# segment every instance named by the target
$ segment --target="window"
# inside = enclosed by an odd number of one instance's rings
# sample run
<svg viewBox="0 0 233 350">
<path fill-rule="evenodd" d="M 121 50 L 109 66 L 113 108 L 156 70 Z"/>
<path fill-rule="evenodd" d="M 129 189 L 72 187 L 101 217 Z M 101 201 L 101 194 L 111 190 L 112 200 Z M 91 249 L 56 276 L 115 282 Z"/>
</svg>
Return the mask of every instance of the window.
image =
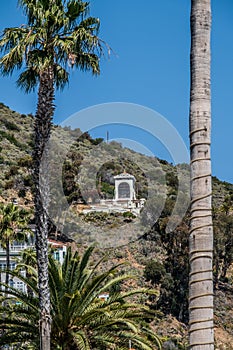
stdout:
<svg viewBox="0 0 233 350">
<path fill-rule="evenodd" d="M 127 182 L 123 182 L 119 184 L 118 189 L 118 197 L 121 198 L 130 198 L 130 187 L 128 183 Z"/>
<path fill-rule="evenodd" d="M 14 270 L 16 266 L 16 264 L 14 263 L 10 263 L 10 270 Z"/>
<path fill-rule="evenodd" d="M 9 280 L 9 285 L 10 287 L 14 287 L 14 282 L 12 278 Z"/>
<path fill-rule="evenodd" d="M 60 260 L 59 251 L 56 251 L 54 254 L 55 259 L 58 261 Z"/>
<path fill-rule="evenodd" d="M 1 263 L 0 266 L 0 270 L 5 270 L 6 268 L 6 263 Z"/>
<path fill-rule="evenodd" d="M 16 287 L 19 291 L 23 292 L 24 290 L 24 286 L 23 282 L 18 281 L 17 283 L 16 281 Z"/>
<path fill-rule="evenodd" d="M 11 244 L 11 248 L 9 248 L 13 251 L 19 251 L 24 249 L 25 247 L 25 243 L 23 242 L 14 241 L 14 242 L 15 243 Z"/>
</svg>

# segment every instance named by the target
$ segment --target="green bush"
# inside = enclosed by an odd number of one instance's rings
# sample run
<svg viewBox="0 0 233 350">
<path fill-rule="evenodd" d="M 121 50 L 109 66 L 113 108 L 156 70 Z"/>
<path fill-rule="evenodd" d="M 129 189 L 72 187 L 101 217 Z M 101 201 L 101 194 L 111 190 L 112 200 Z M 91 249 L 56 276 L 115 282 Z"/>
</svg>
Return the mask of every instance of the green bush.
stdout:
<svg viewBox="0 0 233 350">
<path fill-rule="evenodd" d="M 136 218 L 136 216 L 131 212 L 124 212 L 123 215 L 124 218 Z"/>
<path fill-rule="evenodd" d="M 16 165 L 11 165 L 9 170 L 7 174 L 7 178 L 8 177 L 14 176 L 18 174 L 19 167 Z"/>
<path fill-rule="evenodd" d="M 163 265 L 159 262 L 155 260 L 152 259 L 147 262 L 147 263 L 144 270 L 144 276 L 147 282 L 148 281 L 149 281 L 154 285 L 160 284 L 162 280 L 166 274 L 166 271 Z"/>
<path fill-rule="evenodd" d="M 18 197 L 23 198 L 25 198 L 26 194 L 26 190 L 23 188 L 19 190 L 18 193 Z"/>
<path fill-rule="evenodd" d="M 33 184 L 33 180 L 31 175 L 26 175 L 23 180 L 24 182 L 24 186 L 29 187 L 31 187 Z"/>
<path fill-rule="evenodd" d="M 33 164 L 33 161 L 31 156 L 30 155 L 26 155 L 26 156 L 19 159 L 18 161 L 18 165 L 22 167 L 24 167 L 31 168 Z"/>
<path fill-rule="evenodd" d="M 4 123 L 7 129 L 13 131 L 20 131 L 20 128 L 14 123 L 10 121 L 6 120 L 4 120 Z"/>
<path fill-rule="evenodd" d="M 3 140 L 1 139 L 6 138 L 10 143 L 14 144 L 14 145 L 22 150 L 27 150 L 27 146 L 26 145 L 21 143 L 15 138 L 14 134 L 10 133 L 12 134 L 6 132 L 2 130 L 0 130 L 0 140 Z"/>
<path fill-rule="evenodd" d="M 15 183 L 14 179 L 11 179 L 7 181 L 6 180 L 4 188 L 7 190 L 8 189 L 12 189 L 14 187 Z"/>
</svg>

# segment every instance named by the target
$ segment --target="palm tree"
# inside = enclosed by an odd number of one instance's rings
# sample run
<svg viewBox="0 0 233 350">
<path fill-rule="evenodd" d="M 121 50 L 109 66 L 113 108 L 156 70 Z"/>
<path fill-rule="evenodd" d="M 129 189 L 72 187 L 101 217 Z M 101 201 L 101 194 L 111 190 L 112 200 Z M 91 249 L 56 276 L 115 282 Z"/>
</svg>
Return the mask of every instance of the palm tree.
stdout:
<svg viewBox="0 0 233 350">
<path fill-rule="evenodd" d="M 211 11 L 210 0 L 192 0 L 191 17 L 191 82 L 190 105 L 190 142 L 191 164 L 191 213 L 190 236 L 189 246 L 190 250 L 190 286 L 189 291 L 190 295 L 189 304 L 189 341 L 191 350 L 214 350 L 213 314 L 213 275 L 212 270 L 213 248 L 213 235 L 211 203 L 212 192 L 211 175 L 210 143 L 211 123 L 211 98 L 210 75 L 210 43 L 211 21 Z"/>
<path fill-rule="evenodd" d="M 73 255 L 69 247 L 64 261 L 61 266 L 50 254 L 49 258 L 49 280 L 51 300 L 51 314 L 52 318 L 51 331 L 51 348 L 66 350 L 85 350 L 94 349 L 109 350 L 118 349 L 127 350 L 130 339 L 138 349 L 144 349 L 149 350 L 161 348 L 159 339 L 150 329 L 146 320 L 154 317 L 153 312 L 144 305 L 136 302 L 137 296 L 143 293 L 155 293 L 155 291 L 139 290 L 133 290 L 125 292 L 113 292 L 105 302 L 98 297 L 101 293 L 112 290 L 117 290 L 116 285 L 130 277 L 126 275 L 117 275 L 118 266 L 113 267 L 105 272 L 100 272 L 100 262 L 94 265 L 90 259 L 94 247 L 89 247 L 81 258 L 76 251 Z M 39 339 L 38 326 L 39 321 L 37 275 L 36 269 L 31 266 L 31 278 L 28 280 L 15 271 L 10 274 L 19 278 L 31 288 L 33 295 L 28 295 L 13 288 L 9 288 L 9 297 L 11 301 L 11 309 L 2 306 L 0 312 L 5 314 L 5 320 L 0 320 L 0 324 L 5 324 L 5 332 L 0 339 L 0 345 L 8 344 L 15 345 L 21 348 L 26 344 L 38 348 Z M 18 304 L 12 303 L 14 299 Z"/>
<path fill-rule="evenodd" d="M 5 274 L 6 294 L 9 282 L 10 258 L 10 245 L 15 241 L 27 241 L 29 231 L 28 227 L 28 223 L 30 218 L 30 213 L 24 209 L 18 207 L 12 203 L 9 203 L 5 205 L 0 205 L 0 235 L 1 245 L 6 251 L 6 269 Z"/>
<path fill-rule="evenodd" d="M 31 267 L 36 268 L 37 264 L 35 248 L 27 248 L 22 251 L 19 259 L 17 259 L 17 262 L 16 271 L 21 271 L 23 268 L 25 271 L 25 275 L 27 280 L 29 280 L 32 276 L 31 271 Z M 27 286 L 27 294 L 32 296 L 33 295 L 33 291 L 31 290 L 29 286 Z"/>
<path fill-rule="evenodd" d="M 29 92 L 39 84 L 37 108 L 34 127 L 35 143 L 33 159 L 34 163 L 34 182 L 35 190 L 34 194 L 37 260 L 39 275 L 40 322 L 41 328 L 41 349 L 49 350 L 50 336 L 50 300 L 48 282 L 48 258 L 47 247 L 48 230 L 49 184 L 47 176 L 49 163 L 46 147 L 50 136 L 54 109 L 54 94 L 55 88 L 64 88 L 69 79 L 68 66 L 78 68 L 84 71 L 89 70 L 94 74 L 100 74 L 99 59 L 102 51 L 103 43 L 97 36 L 99 28 L 99 19 L 87 16 L 89 8 L 89 3 L 78 0 L 18 0 L 27 17 L 27 24 L 16 28 L 5 28 L 0 40 L 0 48 L 3 53 L 0 63 L 0 70 L 3 75 L 9 75 L 16 69 L 23 69 L 17 81 L 18 86 Z"/>
</svg>

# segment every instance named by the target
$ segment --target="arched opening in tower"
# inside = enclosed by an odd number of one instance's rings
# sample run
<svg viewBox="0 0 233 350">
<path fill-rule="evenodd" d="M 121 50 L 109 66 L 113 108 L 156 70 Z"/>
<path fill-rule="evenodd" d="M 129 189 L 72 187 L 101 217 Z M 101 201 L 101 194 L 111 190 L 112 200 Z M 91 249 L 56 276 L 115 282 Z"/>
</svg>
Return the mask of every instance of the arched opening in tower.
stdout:
<svg viewBox="0 0 233 350">
<path fill-rule="evenodd" d="M 118 197 L 119 199 L 130 198 L 130 187 L 128 183 L 124 182 L 123 182 L 119 184 L 118 189 Z"/>
</svg>

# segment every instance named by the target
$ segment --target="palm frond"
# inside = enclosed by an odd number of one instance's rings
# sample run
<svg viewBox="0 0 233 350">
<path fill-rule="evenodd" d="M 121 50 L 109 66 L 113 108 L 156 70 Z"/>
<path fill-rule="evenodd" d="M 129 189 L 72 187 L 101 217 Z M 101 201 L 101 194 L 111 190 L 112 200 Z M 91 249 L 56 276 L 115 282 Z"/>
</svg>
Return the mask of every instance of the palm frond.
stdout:
<svg viewBox="0 0 233 350">
<path fill-rule="evenodd" d="M 6 28 L 3 33 L 0 39 L 0 51 L 3 55 L 0 59 L 0 70 L 2 75 L 11 75 L 15 69 L 22 70 L 16 84 L 27 92 L 33 91 L 40 81 L 40 72 L 49 66 L 54 68 L 54 84 L 57 89 L 62 89 L 68 84 L 69 78 L 67 67 L 77 68 L 83 71 L 88 71 L 97 76 L 100 72 L 100 67 L 99 62 L 100 58 L 104 53 L 104 49 L 108 46 L 98 36 L 100 22 L 98 18 L 88 17 L 89 7 L 89 2 L 85 2 L 80 0 L 71 0 L 67 1 L 57 0 L 52 1 L 44 0 L 18 0 L 19 5 L 24 11 L 27 17 L 27 24 L 17 28 Z"/>
<path fill-rule="evenodd" d="M 56 64 L 54 66 L 54 73 L 55 85 L 57 89 L 63 90 L 65 87 L 69 82 L 69 73 L 63 68 L 60 65 Z"/>
<path fill-rule="evenodd" d="M 89 341 L 87 334 L 82 330 L 77 331 L 79 332 L 72 332 L 73 338 L 75 345 L 77 345 L 78 349 L 83 350 L 91 350 L 90 344 Z"/>
<path fill-rule="evenodd" d="M 146 320 L 155 318 L 155 312 L 150 310 L 148 306 L 138 303 L 134 296 L 151 293 L 145 289 L 132 290 L 124 292 L 112 293 L 106 302 L 99 299 L 99 293 L 110 290 L 111 286 L 132 276 L 129 275 L 117 275 L 118 268 L 122 265 L 114 266 L 106 271 L 99 273 L 99 264 L 92 265 L 91 257 L 94 247 L 89 247 L 81 258 L 76 251 L 73 255 L 70 247 L 67 252 L 62 266 L 52 258 L 51 254 L 49 258 L 49 273 L 51 302 L 52 330 L 51 337 L 53 346 L 62 345 L 67 348 L 88 349 L 96 348 L 101 349 L 127 349 L 129 339 L 133 339 L 137 349 L 151 350 L 159 349 L 160 344 L 159 339 L 146 325 Z M 33 296 L 10 287 L 8 292 L 9 296 L 5 303 L 1 303 L 0 315 L 4 315 L 0 324 L 5 327 L 4 337 L 0 339 L 0 344 L 24 344 L 22 333 L 26 343 L 35 346 L 39 339 L 38 330 L 39 314 L 38 310 L 39 304 L 37 282 L 35 278 L 37 275 L 36 270 L 31 270 L 33 277 L 28 280 L 21 276 L 20 272 L 12 271 L 11 276 L 16 276 L 33 289 Z"/>
<path fill-rule="evenodd" d="M 78 18 L 83 17 L 85 17 L 89 12 L 89 2 L 85 2 L 77 0 L 69 0 L 67 4 L 67 8 L 66 15 L 69 19 L 71 23 L 76 22 Z"/>
</svg>

